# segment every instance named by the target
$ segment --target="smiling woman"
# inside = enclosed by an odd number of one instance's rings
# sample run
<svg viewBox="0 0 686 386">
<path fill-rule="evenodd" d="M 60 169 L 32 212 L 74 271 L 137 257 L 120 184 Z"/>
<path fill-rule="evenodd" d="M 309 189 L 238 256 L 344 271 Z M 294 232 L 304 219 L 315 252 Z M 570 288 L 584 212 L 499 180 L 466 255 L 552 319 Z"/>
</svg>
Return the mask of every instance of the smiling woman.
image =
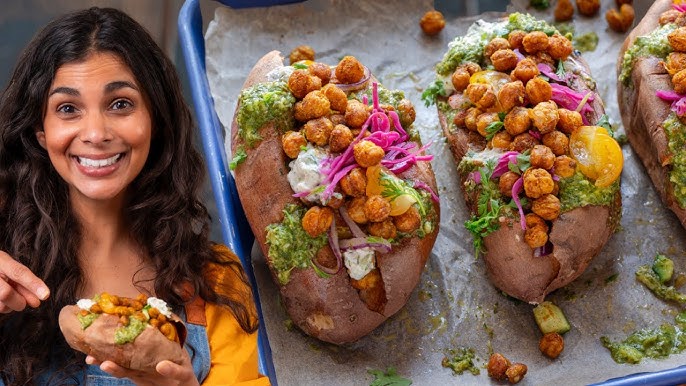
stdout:
<svg viewBox="0 0 686 386">
<path fill-rule="evenodd" d="M 0 100 L 0 385 L 57 384 L 121 385 L 126 384 L 150 385 L 268 384 L 268 379 L 257 374 L 257 320 L 250 289 L 239 261 L 231 251 L 208 240 L 209 215 L 198 197 L 205 165 L 193 144 L 193 121 L 183 98 L 175 69 L 147 32 L 126 14 L 113 9 L 93 8 L 64 16 L 48 24 L 26 47 Z M 167 336 L 169 315 L 159 316 L 159 309 L 134 299 L 162 299 L 185 324 L 187 333 L 181 355 L 175 355 L 148 339 L 150 333 L 144 332 L 118 343 L 113 332 L 149 324 Z M 70 317 L 91 320 L 79 335 L 64 327 L 61 311 L 74 303 L 91 305 Z M 152 367 L 136 367 L 127 361 L 136 353 L 144 352 Z M 89 317 L 104 312 L 116 318 Z M 104 326 L 105 320 L 114 320 L 114 326 Z"/>
</svg>

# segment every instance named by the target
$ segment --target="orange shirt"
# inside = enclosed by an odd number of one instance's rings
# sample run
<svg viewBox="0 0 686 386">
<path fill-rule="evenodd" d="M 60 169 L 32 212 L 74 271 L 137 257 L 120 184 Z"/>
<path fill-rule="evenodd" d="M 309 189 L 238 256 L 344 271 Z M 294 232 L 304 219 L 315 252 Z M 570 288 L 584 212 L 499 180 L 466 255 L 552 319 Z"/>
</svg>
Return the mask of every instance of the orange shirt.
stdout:
<svg viewBox="0 0 686 386">
<path fill-rule="evenodd" d="M 209 374 L 202 384 L 210 385 L 270 386 L 269 378 L 258 373 L 257 332 L 248 334 L 242 329 L 234 316 L 228 309 L 206 302 L 204 309 L 204 313 L 211 357 L 211 365 Z M 256 315 L 252 295 L 249 287 L 242 282 L 238 273 L 231 269 L 217 267 L 217 269 L 209 269 L 208 274 L 214 282 L 216 290 L 230 297 L 247 305 L 252 314 Z M 226 247 L 222 245 L 217 245 L 213 248 L 230 260 L 239 261 L 237 257 Z"/>
</svg>

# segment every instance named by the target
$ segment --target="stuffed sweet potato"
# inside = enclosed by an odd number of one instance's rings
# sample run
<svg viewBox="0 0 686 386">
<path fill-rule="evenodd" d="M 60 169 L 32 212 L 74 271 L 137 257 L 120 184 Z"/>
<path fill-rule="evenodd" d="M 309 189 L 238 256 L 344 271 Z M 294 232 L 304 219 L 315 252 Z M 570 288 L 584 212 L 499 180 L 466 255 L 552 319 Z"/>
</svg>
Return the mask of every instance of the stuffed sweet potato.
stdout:
<svg viewBox="0 0 686 386">
<path fill-rule="evenodd" d="M 464 225 L 473 233 L 476 253 L 483 255 L 489 277 L 495 286 L 509 295 L 531 303 L 540 303 L 548 293 L 569 283 L 581 274 L 595 255 L 601 250 L 618 223 L 621 203 L 619 180 L 623 162 L 621 149 L 611 135 L 601 100 L 586 64 L 573 49 L 572 43 L 551 26 L 528 15 L 512 14 L 509 18 L 492 23 L 481 21 L 472 26 L 466 36 L 456 38 L 437 67 L 437 81 L 425 91 L 424 98 L 437 104 L 440 124 L 456 162 L 465 200 L 472 216 Z"/>
<path fill-rule="evenodd" d="M 681 223 L 686 227 L 686 108 L 686 70 L 686 45 L 684 41 L 686 37 L 686 6 L 672 6 L 672 0 L 658 0 L 652 6 L 642 20 L 626 39 L 618 58 L 618 101 L 624 125 L 630 144 L 643 163 L 661 199 L 675 214 Z"/>
<path fill-rule="evenodd" d="M 186 336 L 185 326 L 178 318 L 168 310 L 165 302 L 155 298 L 148 298 L 142 295 L 134 299 L 103 293 L 92 299 L 82 299 L 75 305 L 65 306 L 61 311 L 59 317 L 60 328 L 68 344 L 74 349 L 92 356 L 101 361 L 110 360 L 125 368 L 146 371 L 154 371 L 155 367 L 160 361 L 167 360 L 181 364 L 188 355 L 183 347 Z"/>
<path fill-rule="evenodd" d="M 415 117 L 415 109 L 401 92 L 384 89 L 356 58 L 348 56 L 334 67 L 316 62 L 302 62 L 285 67 L 279 52 L 273 51 L 259 60 L 247 78 L 240 96 L 232 128 L 232 151 L 234 155 L 236 183 L 242 205 L 253 232 L 264 254 L 287 311 L 295 325 L 308 334 L 321 340 L 337 344 L 355 341 L 370 332 L 404 305 L 417 283 L 438 232 L 439 214 L 435 180 L 427 155 L 411 125 Z"/>
</svg>

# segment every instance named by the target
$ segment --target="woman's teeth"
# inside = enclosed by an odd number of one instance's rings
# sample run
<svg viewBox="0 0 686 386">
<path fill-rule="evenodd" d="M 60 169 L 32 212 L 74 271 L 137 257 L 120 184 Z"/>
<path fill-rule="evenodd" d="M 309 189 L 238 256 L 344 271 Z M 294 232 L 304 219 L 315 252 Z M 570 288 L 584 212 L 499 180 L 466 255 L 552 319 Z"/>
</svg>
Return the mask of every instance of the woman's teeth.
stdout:
<svg viewBox="0 0 686 386">
<path fill-rule="evenodd" d="M 121 157 L 121 153 L 106 159 L 98 159 L 98 160 L 81 157 L 77 157 L 80 164 L 87 167 L 103 167 L 111 165 L 118 161 Z"/>
</svg>

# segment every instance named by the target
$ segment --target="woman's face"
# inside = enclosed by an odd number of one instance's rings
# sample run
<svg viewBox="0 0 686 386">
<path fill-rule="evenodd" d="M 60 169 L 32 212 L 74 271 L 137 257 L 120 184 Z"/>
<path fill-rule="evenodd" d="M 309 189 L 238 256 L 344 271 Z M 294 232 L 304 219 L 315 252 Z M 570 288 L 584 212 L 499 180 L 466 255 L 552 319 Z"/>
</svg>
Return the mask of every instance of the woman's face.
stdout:
<svg viewBox="0 0 686 386">
<path fill-rule="evenodd" d="M 128 66 L 115 55 L 111 53 L 96 52 L 88 56 L 85 61 L 68 63 L 58 69 L 48 94 L 47 107 L 43 121 L 43 131 L 37 132 L 37 138 L 42 147 L 46 149 L 53 165 L 62 178 L 67 182 L 72 200 L 104 201 L 123 198 L 127 188 L 143 168 L 149 153 L 152 133 L 151 111 L 139 85 Z"/>
</svg>

